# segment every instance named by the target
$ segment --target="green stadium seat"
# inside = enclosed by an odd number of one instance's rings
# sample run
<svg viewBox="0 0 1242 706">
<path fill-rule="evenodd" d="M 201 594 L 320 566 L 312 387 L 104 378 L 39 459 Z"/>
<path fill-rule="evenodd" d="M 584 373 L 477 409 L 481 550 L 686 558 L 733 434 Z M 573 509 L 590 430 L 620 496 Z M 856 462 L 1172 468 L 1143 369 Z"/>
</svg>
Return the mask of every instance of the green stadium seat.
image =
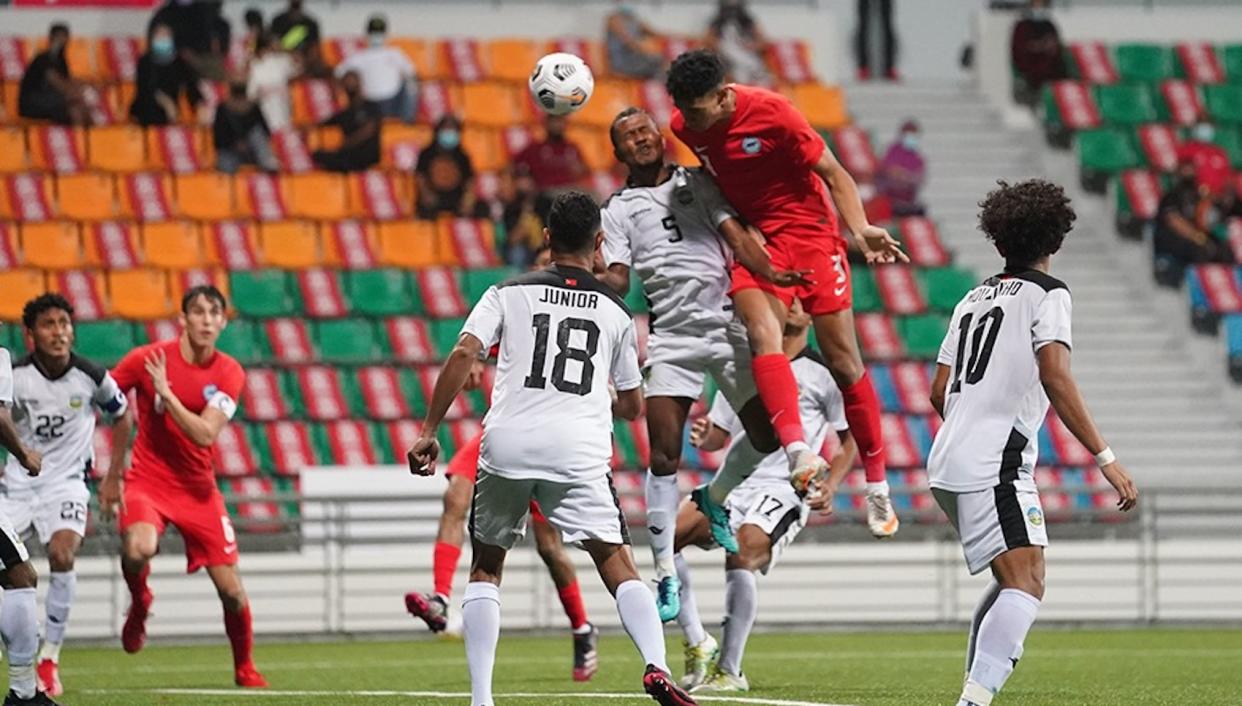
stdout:
<svg viewBox="0 0 1242 706">
<path fill-rule="evenodd" d="M 853 308 L 860 312 L 875 312 L 883 310 L 883 304 L 881 300 L 873 271 L 866 267 L 853 267 L 851 271 Z"/>
<path fill-rule="evenodd" d="M 1109 176 L 1120 171 L 1140 166 L 1142 161 L 1130 137 L 1126 132 L 1105 128 L 1079 132 L 1076 136 L 1078 148 L 1080 175 L 1084 189 L 1094 193 L 1103 193 Z"/>
<path fill-rule="evenodd" d="M 928 314 L 901 318 L 896 321 L 896 328 L 904 343 L 907 352 L 912 358 L 923 359 L 933 359 L 937 356 L 948 326 L 948 318 L 938 314 Z"/>
<path fill-rule="evenodd" d="M 79 322 L 75 323 L 76 352 L 94 362 L 111 367 L 121 360 L 136 344 L 133 327 L 126 321 L 114 319 L 90 322 Z"/>
<path fill-rule="evenodd" d="M 1228 125 L 1217 125 L 1215 128 L 1214 143 L 1225 149 L 1229 156 L 1230 162 L 1234 169 L 1242 169 L 1242 128 Z"/>
<path fill-rule="evenodd" d="M 267 270 L 237 271 L 231 273 L 229 285 L 234 305 L 242 315 L 254 317 L 272 317 L 289 315 L 297 312 L 291 295 L 288 276 L 284 270 L 268 269 Z"/>
<path fill-rule="evenodd" d="M 506 280 L 514 274 L 514 270 L 510 268 L 486 268 L 488 269 L 468 270 L 463 273 L 463 279 L 462 288 L 468 305 L 472 307 L 480 300 L 488 288 Z"/>
<path fill-rule="evenodd" d="M 643 464 L 639 450 L 638 445 L 629 422 L 617 421 L 614 425 L 614 443 L 621 457 L 623 468 L 641 468 Z"/>
<path fill-rule="evenodd" d="M 1122 81 L 1145 82 L 1156 82 L 1175 76 L 1175 71 L 1172 51 L 1166 46 L 1155 44 L 1122 44 L 1115 47 L 1114 54 L 1118 73 Z"/>
<path fill-rule="evenodd" d="M 1117 125 L 1133 125 L 1157 121 L 1157 112 L 1151 91 L 1146 85 L 1138 84 L 1096 86 L 1096 98 L 1102 120 L 1106 123 Z"/>
<path fill-rule="evenodd" d="M 465 319 L 458 318 L 456 319 L 445 319 L 430 321 L 429 327 L 432 343 L 435 350 L 437 359 L 444 359 L 455 345 L 460 335 Z"/>
<path fill-rule="evenodd" d="M 256 326 L 253 322 L 243 319 L 230 321 L 221 334 L 217 344 L 219 349 L 235 358 L 244 366 L 248 366 L 263 362 L 266 357 L 256 332 Z"/>
<path fill-rule="evenodd" d="M 350 303 L 350 310 L 358 314 L 381 317 L 411 313 L 421 313 L 412 292 L 409 279 L 404 272 L 394 269 L 382 269 L 380 270 L 362 270 L 349 273 L 346 280 L 346 296 Z"/>
<path fill-rule="evenodd" d="M 427 401 L 423 393 L 422 386 L 414 370 L 407 368 L 402 368 L 398 374 L 398 378 L 400 391 L 405 397 L 414 418 L 421 419 L 426 415 Z"/>
<path fill-rule="evenodd" d="M 314 322 L 312 329 L 312 341 L 322 360 L 329 363 L 362 364 L 373 363 L 385 357 L 381 344 L 374 325 L 370 320 L 358 318 L 320 321 Z"/>
<path fill-rule="evenodd" d="M 1224 46 L 1222 51 L 1223 65 L 1227 80 L 1232 83 L 1242 83 L 1242 44 L 1231 44 Z"/>
<path fill-rule="evenodd" d="M 1222 123 L 1242 123 L 1242 85 L 1221 84 L 1223 85 L 1203 86 L 1207 110 L 1214 122 Z"/>
<path fill-rule="evenodd" d="M 25 347 L 21 325 L 16 323 L 7 325 L 0 325 L 0 346 L 10 351 L 11 357 L 15 359 L 21 357 L 24 353 Z"/>
<path fill-rule="evenodd" d="M 293 371 L 287 369 L 279 373 L 279 384 L 291 418 L 298 419 L 304 419 L 309 416 L 297 380 Z"/>
<path fill-rule="evenodd" d="M 632 314 L 648 313 L 648 304 L 641 283 L 637 278 L 637 276 L 632 274 L 631 277 L 630 287 L 624 299 L 626 305 Z"/>
<path fill-rule="evenodd" d="M 956 267 L 945 267 L 923 270 L 919 273 L 926 293 L 929 306 L 934 310 L 947 313 L 952 311 L 961 298 L 979 283 L 973 272 Z"/>
</svg>

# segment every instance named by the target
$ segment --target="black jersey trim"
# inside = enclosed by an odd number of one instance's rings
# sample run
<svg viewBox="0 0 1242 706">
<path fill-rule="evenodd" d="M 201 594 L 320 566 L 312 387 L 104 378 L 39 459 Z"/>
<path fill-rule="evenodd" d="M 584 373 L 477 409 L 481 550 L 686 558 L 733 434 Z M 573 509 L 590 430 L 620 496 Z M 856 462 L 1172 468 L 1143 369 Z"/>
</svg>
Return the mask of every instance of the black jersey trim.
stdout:
<svg viewBox="0 0 1242 706">
<path fill-rule="evenodd" d="M 1022 455 L 1028 443 L 1028 439 L 1015 428 L 1013 428 L 1002 452 L 999 473 L 999 484 L 1011 484 L 1017 479 L 1019 470 L 1022 464 Z"/>
<path fill-rule="evenodd" d="M 1016 278 L 1031 282 L 1038 285 L 1047 292 L 1059 289 L 1070 291 L 1066 283 L 1044 272 L 1028 268 L 1006 268 L 1003 272 L 988 279 L 989 283 L 1006 278 Z"/>
<path fill-rule="evenodd" d="M 1025 517 L 1016 494 L 1016 488 L 1012 481 L 994 487 L 994 499 L 998 522 L 1007 549 L 1014 549 L 1031 545 Z"/>
<path fill-rule="evenodd" d="M 108 370 L 84 358 L 75 353 L 71 353 L 68 365 L 59 375 L 54 376 L 48 375 L 46 370 L 38 364 L 32 353 L 28 354 L 12 364 L 13 368 L 29 366 L 34 367 L 45 380 L 54 381 L 62 379 L 71 371 L 75 369 L 82 371 L 97 385 L 101 384 Z"/>
<path fill-rule="evenodd" d="M 615 291 L 599 280 L 590 272 L 584 269 L 555 263 L 548 268 L 520 274 L 501 283 L 496 287 L 501 288 L 513 286 L 531 286 L 542 285 L 574 290 L 595 292 L 603 295 L 617 305 L 627 316 L 632 318 L 632 314 L 622 298 Z M 575 284 L 569 284 L 568 280 L 573 280 Z"/>
<path fill-rule="evenodd" d="M 819 352 L 813 349 L 809 346 L 805 346 L 790 362 L 805 358 L 821 366 L 825 369 L 831 371 L 826 361 Z"/>
<path fill-rule="evenodd" d="M 770 537 L 769 546 L 774 548 L 781 541 L 793 525 L 801 519 L 802 513 L 800 507 L 796 506 L 788 511 L 780 520 L 774 528 Z"/>
<path fill-rule="evenodd" d="M 620 532 L 623 544 L 629 546 L 632 542 L 628 525 L 611 472 L 606 474 L 607 481 L 613 502 L 616 509 Z"/>
</svg>

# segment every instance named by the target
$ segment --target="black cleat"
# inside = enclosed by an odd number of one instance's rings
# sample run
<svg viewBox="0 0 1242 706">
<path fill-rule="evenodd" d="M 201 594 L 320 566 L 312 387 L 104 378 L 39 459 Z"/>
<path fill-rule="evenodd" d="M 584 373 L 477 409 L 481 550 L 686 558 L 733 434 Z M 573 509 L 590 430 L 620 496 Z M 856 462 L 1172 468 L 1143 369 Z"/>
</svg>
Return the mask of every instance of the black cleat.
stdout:
<svg viewBox="0 0 1242 706">
<path fill-rule="evenodd" d="M 590 629 L 587 633 L 573 635 L 574 647 L 574 657 L 573 680 L 579 682 L 589 681 L 597 671 L 598 667 L 597 647 L 599 636 L 599 632 L 595 626 L 588 623 Z"/>
<path fill-rule="evenodd" d="M 643 679 L 644 691 L 662 706 L 697 706 L 697 702 L 675 682 L 671 675 L 654 665 L 648 665 Z"/>
<path fill-rule="evenodd" d="M 47 696 L 44 692 L 36 690 L 35 695 L 29 699 L 24 699 L 17 696 L 14 691 L 10 690 L 4 699 L 3 706 L 60 706 L 57 703 Z"/>
</svg>

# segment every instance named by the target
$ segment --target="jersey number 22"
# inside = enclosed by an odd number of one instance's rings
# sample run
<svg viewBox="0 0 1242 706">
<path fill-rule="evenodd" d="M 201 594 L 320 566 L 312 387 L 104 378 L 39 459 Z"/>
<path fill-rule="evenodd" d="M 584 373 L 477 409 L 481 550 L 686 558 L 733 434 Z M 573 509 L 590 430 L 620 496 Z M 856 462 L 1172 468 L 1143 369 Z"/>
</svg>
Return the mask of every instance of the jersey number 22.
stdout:
<svg viewBox="0 0 1242 706">
<path fill-rule="evenodd" d="M 551 379 L 553 386 L 559 391 L 583 396 L 590 393 L 593 385 L 594 369 L 593 359 L 597 351 L 600 331 L 596 323 L 587 319 L 568 317 L 558 323 L 556 335 L 558 352 L 554 358 Z M 532 325 L 535 330 L 535 342 L 530 373 L 523 382 L 526 388 L 546 389 L 547 379 L 544 375 L 551 324 L 551 315 L 546 313 L 534 315 Z M 566 380 L 566 366 L 572 360 L 581 363 L 580 378 L 576 381 Z M 570 341 L 573 331 L 583 331 L 586 338 L 584 347 L 574 347 Z"/>
</svg>

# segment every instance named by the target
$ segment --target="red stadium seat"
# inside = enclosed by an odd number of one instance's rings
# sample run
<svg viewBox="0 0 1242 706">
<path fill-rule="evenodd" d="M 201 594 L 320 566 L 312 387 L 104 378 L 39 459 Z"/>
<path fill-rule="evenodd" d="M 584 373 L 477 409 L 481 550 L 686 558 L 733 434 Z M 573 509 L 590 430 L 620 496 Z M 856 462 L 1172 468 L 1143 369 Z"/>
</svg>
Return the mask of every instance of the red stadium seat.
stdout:
<svg viewBox="0 0 1242 706">
<path fill-rule="evenodd" d="M 262 173 L 253 173 L 246 175 L 240 175 L 234 181 L 236 192 L 235 202 L 241 215 L 263 221 L 276 221 L 285 220 L 289 215 L 286 195 L 279 180 L 273 175 Z"/>
<path fill-rule="evenodd" d="M 500 261 L 495 250 L 495 236 L 492 222 L 485 220 L 475 220 L 463 218 L 440 220 L 441 242 L 448 242 L 451 250 L 456 256 L 457 262 L 467 269 L 479 269 L 498 266 Z"/>
<path fill-rule="evenodd" d="M 420 422 L 409 419 L 402 419 L 390 422 L 384 426 L 385 436 L 384 440 L 388 443 L 391 456 L 395 459 L 404 460 L 409 449 L 419 437 L 421 426 Z"/>
<path fill-rule="evenodd" d="M 406 316 L 386 319 L 384 323 L 388 344 L 396 360 L 402 363 L 428 363 L 436 361 L 436 352 L 425 320 L 415 317 Z"/>
<path fill-rule="evenodd" d="M 11 270 L 20 266 L 19 255 L 21 251 L 19 244 L 17 229 L 14 224 L 0 223 L 0 272 Z"/>
<path fill-rule="evenodd" d="M 1109 48 L 1101 42 L 1077 42 L 1070 45 L 1070 54 L 1078 76 L 1088 83 L 1095 84 L 1109 84 L 1116 83 L 1120 77 Z"/>
<path fill-rule="evenodd" d="M 334 115 L 344 107 L 343 97 L 336 91 L 332 81 L 325 79 L 308 79 L 294 82 L 290 88 L 293 121 L 299 125 L 319 125 Z"/>
<path fill-rule="evenodd" d="M 1171 171 L 1177 167 L 1179 142 L 1177 133 L 1171 126 L 1154 123 L 1140 126 L 1137 132 L 1138 140 L 1148 164 L 1155 169 L 1166 172 Z"/>
<path fill-rule="evenodd" d="M 769 42 L 767 53 L 767 60 L 777 81 L 782 83 L 797 84 L 815 82 L 815 77 L 810 58 L 810 50 L 805 41 L 797 39 L 776 39 Z"/>
<path fill-rule="evenodd" d="M 229 477 L 243 477 L 255 475 L 258 471 L 258 462 L 245 432 L 245 428 L 235 423 L 223 427 L 212 449 L 213 463 L 218 476 Z"/>
<path fill-rule="evenodd" d="M 50 220 L 53 213 L 51 197 L 50 180 L 46 175 L 26 173 L 9 175 L 4 181 L 4 193 L 0 195 L 0 215 L 22 223 L 40 222 Z"/>
<path fill-rule="evenodd" d="M 59 273 L 50 278 L 53 290 L 59 292 L 68 299 L 75 309 L 75 319 L 85 321 L 91 321 L 105 318 L 108 312 L 103 294 L 104 289 L 101 277 L 97 272 L 80 270 Z"/>
<path fill-rule="evenodd" d="M 103 78 L 118 82 L 131 82 L 135 79 L 137 62 L 142 53 L 142 43 L 140 38 L 135 36 L 110 36 L 98 38 L 97 46 L 98 53 L 96 59 L 97 65 Z"/>
<path fill-rule="evenodd" d="M 445 419 L 452 420 L 470 419 L 478 410 L 473 410 L 467 395 L 461 394 L 455 396 L 445 415 Z M 440 366 L 429 365 L 420 367 L 416 374 L 421 387 L 424 399 L 431 399 L 435 384 L 441 371 Z"/>
<path fill-rule="evenodd" d="M 306 324 L 302 319 L 278 318 L 264 321 L 263 325 L 274 359 L 281 364 L 299 364 L 311 362 L 315 357 Z"/>
<path fill-rule="evenodd" d="M 924 217 L 906 217 L 899 222 L 902 243 L 911 260 L 911 264 L 924 267 L 940 267 L 949 264 L 950 257 L 942 242 L 934 222 Z"/>
<path fill-rule="evenodd" d="M 905 353 L 904 346 L 891 318 L 883 314 L 868 313 L 856 315 L 856 330 L 865 357 L 869 359 L 890 359 L 902 357 Z"/>
<path fill-rule="evenodd" d="M 0 80 L 8 82 L 17 82 L 21 80 L 25 72 L 27 64 L 31 54 L 26 42 L 22 37 L 10 35 L 2 35 L 0 39 Z"/>
<path fill-rule="evenodd" d="M 274 471 L 281 475 L 296 475 L 305 467 L 318 464 L 307 428 L 304 424 L 287 421 L 281 421 L 264 425 L 259 432 L 265 440 L 269 449 Z"/>
<path fill-rule="evenodd" d="M 1177 79 L 1172 79 L 1161 82 L 1160 91 L 1170 117 L 1174 123 L 1184 126 L 1192 125 L 1205 117 L 1206 113 L 1202 99 L 1198 90 L 1194 85 L 1186 81 Z"/>
<path fill-rule="evenodd" d="M 930 403 L 931 383 L 927 364 L 920 362 L 901 362 L 891 366 L 890 373 L 903 410 L 910 413 L 919 414 L 930 414 L 934 411 Z"/>
<path fill-rule="evenodd" d="M 425 124 L 434 124 L 442 117 L 447 114 L 456 114 L 462 111 L 462 99 L 460 87 L 455 84 L 440 81 L 424 82 L 419 86 L 417 116 L 417 122 Z"/>
<path fill-rule="evenodd" d="M 385 221 L 408 217 L 411 212 L 412 194 L 406 193 L 393 173 L 378 171 L 367 171 L 350 175 L 349 180 L 349 210 L 353 215 L 380 221 Z"/>
<path fill-rule="evenodd" d="M 208 252 L 214 253 L 213 260 L 221 264 L 230 270 L 248 270 L 257 269 L 260 264 L 253 225 L 246 222 L 222 221 L 205 226 L 207 247 Z"/>
<path fill-rule="evenodd" d="M 383 421 L 414 417 L 414 413 L 402 391 L 398 375 L 395 368 L 381 366 L 363 367 L 357 371 L 357 380 L 366 408 L 367 416 L 373 419 Z"/>
<path fill-rule="evenodd" d="M 502 128 L 499 132 L 500 155 L 503 162 L 509 163 L 528 146 L 541 136 L 531 125 L 514 125 Z"/>
<path fill-rule="evenodd" d="M 1054 411 L 1050 410 L 1045 422 L 1057 456 L 1064 465 L 1095 467 L 1094 455 L 1073 436 Z"/>
<path fill-rule="evenodd" d="M 180 327 L 177 321 L 172 319 L 160 319 L 144 322 L 143 327 L 147 337 L 147 342 L 154 342 L 171 340 L 178 337 L 181 331 Z"/>
<path fill-rule="evenodd" d="M 130 217 L 142 222 L 155 222 L 167 220 L 173 215 L 168 176 L 151 173 L 138 173 L 118 176 L 118 182 L 123 212 Z"/>
<path fill-rule="evenodd" d="M 292 129 L 284 129 L 273 132 L 271 136 L 271 145 L 283 171 L 287 173 L 302 173 L 313 170 L 314 166 L 310 156 L 310 152 L 301 133 Z"/>
<path fill-rule="evenodd" d="M 438 48 L 438 58 L 446 76 L 458 82 L 477 82 L 488 78 L 487 67 L 480 44 L 477 40 L 466 38 L 451 38 L 440 41 Z"/>
<path fill-rule="evenodd" d="M 33 164 L 37 169 L 63 174 L 74 174 L 80 172 L 85 164 L 86 145 L 85 133 L 82 129 L 51 125 L 46 125 L 28 131 L 29 145 Z"/>
<path fill-rule="evenodd" d="M 170 290 L 170 298 L 178 305 L 185 292 L 194 287 L 208 284 L 216 287 L 228 298 L 230 294 L 229 280 L 224 270 L 213 268 L 194 268 L 171 273 Z"/>
<path fill-rule="evenodd" d="M 246 371 L 246 377 L 242 400 L 245 419 L 253 421 L 272 421 L 288 418 L 292 413 L 280 383 L 280 377 L 274 370 L 267 368 L 251 368 Z"/>
<path fill-rule="evenodd" d="M 877 169 L 877 160 L 869 137 L 866 131 L 856 126 L 847 126 L 835 130 L 832 134 L 833 141 L 837 157 L 854 178 L 863 181 L 870 181 Z"/>
<path fill-rule="evenodd" d="M 886 414 L 881 417 L 887 463 L 890 468 L 912 468 L 922 465 L 922 456 L 905 422 L 905 417 L 898 415 Z"/>
<path fill-rule="evenodd" d="M 348 312 L 338 272 L 322 269 L 311 269 L 297 273 L 297 288 L 302 300 L 303 312 L 308 316 L 315 318 L 337 318 L 345 316 Z"/>
<path fill-rule="evenodd" d="M 1184 75 L 1194 84 L 1217 84 L 1224 81 L 1225 73 L 1215 48 L 1211 43 L 1199 41 L 1193 42 L 1182 42 L 1176 45 L 1176 54 Z"/>
<path fill-rule="evenodd" d="M 1101 120 L 1098 106 L 1092 93 L 1085 83 L 1077 81 L 1056 81 L 1051 86 L 1053 99 L 1062 123 L 1071 130 L 1079 130 L 1096 128 L 1101 124 Z"/>
<path fill-rule="evenodd" d="M 878 290 L 888 313 L 904 315 L 922 313 L 928 306 L 910 267 L 898 264 L 877 267 L 874 271 Z"/>
<path fill-rule="evenodd" d="M 130 224 L 107 221 L 83 226 L 83 238 L 88 264 L 110 270 L 125 270 L 137 267 L 142 263 L 136 230 Z"/>
<path fill-rule="evenodd" d="M 375 243 L 376 237 L 371 224 L 352 220 L 343 220 L 325 224 L 325 230 L 322 235 L 326 263 L 348 270 L 364 270 L 378 268 L 378 258 Z"/>
<path fill-rule="evenodd" d="M 342 419 L 350 416 L 350 409 L 336 368 L 321 365 L 298 367 L 294 372 L 294 378 L 308 418 L 320 421 Z"/>
<path fill-rule="evenodd" d="M 182 125 L 174 125 L 148 128 L 147 134 L 149 142 L 148 151 L 159 168 L 179 174 L 195 173 L 206 166 L 200 154 L 202 147 L 198 133 L 194 128 Z"/>
<path fill-rule="evenodd" d="M 469 308 L 464 297 L 458 271 L 452 268 L 436 267 L 416 271 L 416 280 L 421 300 L 428 315 L 433 318 L 452 318 L 465 316 Z"/>
<path fill-rule="evenodd" d="M 377 464 L 379 459 L 370 428 L 366 423 L 355 420 L 337 420 L 324 425 L 333 464 L 345 466 L 368 466 Z"/>
<path fill-rule="evenodd" d="M 670 124 L 674 107 L 671 99 L 662 81 L 656 80 L 651 80 L 642 83 L 638 89 L 640 104 L 655 120 L 657 125 L 665 126 Z"/>
</svg>

